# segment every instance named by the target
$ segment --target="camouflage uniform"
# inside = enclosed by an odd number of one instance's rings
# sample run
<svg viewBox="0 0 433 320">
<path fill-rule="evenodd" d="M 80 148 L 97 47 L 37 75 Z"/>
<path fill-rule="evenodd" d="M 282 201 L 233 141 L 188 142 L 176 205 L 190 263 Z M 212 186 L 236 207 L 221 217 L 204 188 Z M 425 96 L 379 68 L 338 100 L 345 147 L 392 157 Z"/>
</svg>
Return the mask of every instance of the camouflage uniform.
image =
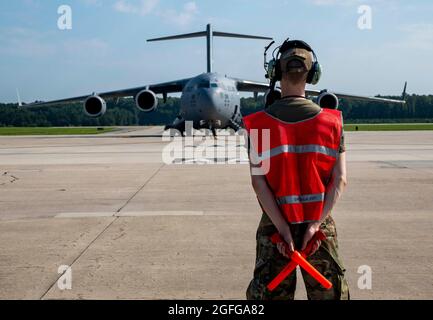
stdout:
<svg viewBox="0 0 433 320">
<path fill-rule="evenodd" d="M 296 271 L 292 272 L 272 293 L 266 287 L 269 282 L 280 272 L 290 260 L 280 254 L 276 246 L 270 240 L 270 236 L 277 231 L 275 227 L 267 215 L 263 213 L 257 232 L 256 262 L 253 279 L 249 285 L 246 294 L 247 299 L 252 300 L 293 300 L 296 287 Z M 338 255 L 338 247 L 335 223 L 332 217 L 328 216 L 321 226 L 328 239 L 322 241 L 321 245 L 317 251 L 307 259 L 313 266 L 333 284 L 333 288 L 326 290 L 303 269 L 302 272 L 309 300 L 348 300 L 350 296 L 347 282 L 344 276 L 345 270 L 341 261 Z M 290 225 L 293 238 L 297 249 L 301 248 L 304 233 L 308 223 Z"/>
</svg>

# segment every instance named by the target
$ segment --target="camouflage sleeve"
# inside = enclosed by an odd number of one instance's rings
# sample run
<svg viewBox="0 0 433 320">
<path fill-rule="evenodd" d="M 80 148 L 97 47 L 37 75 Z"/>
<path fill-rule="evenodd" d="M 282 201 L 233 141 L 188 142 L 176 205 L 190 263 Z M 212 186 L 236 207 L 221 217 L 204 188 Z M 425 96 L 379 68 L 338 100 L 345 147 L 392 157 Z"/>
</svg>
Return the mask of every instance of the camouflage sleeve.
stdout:
<svg viewBox="0 0 433 320">
<path fill-rule="evenodd" d="M 345 145 L 344 128 L 344 123 L 343 114 L 341 111 L 341 126 L 342 124 L 341 131 L 340 144 L 339 149 L 339 153 L 344 153 L 346 150 Z"/>
<path fill-rule="evenodd" d="M 339 153 L 344 153 L 346 151 L 345 144 L 344 130 L 343 129 L 340 140 Z"/>
</svg>

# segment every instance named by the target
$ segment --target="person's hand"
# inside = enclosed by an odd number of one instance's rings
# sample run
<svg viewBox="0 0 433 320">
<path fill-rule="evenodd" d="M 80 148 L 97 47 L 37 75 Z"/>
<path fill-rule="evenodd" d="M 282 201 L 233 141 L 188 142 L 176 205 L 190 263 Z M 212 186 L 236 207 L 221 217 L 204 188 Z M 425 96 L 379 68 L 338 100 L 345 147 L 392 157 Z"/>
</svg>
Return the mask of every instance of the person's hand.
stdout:
<svg viewBox="0 0 433 320">
<path fill-rule="evenodd" d="M 312 249 L 310 253 L 309 251 L 309 255 L 311 255 L 315 253 L 319 248 L 321 244 L 321 240 L 316 240 L 312 247 Z"/>
<path fill-rule="evenodd" d="M 285 242 L 286 243 L 278 243 L 277 246 L 278 251 L 284 256 L 288 258 L 290 258 L 285 249 L 285 248 L 289 249 L 290 252 L 292 252 L 296 249 L 295 248 L 293 240 L 289 226 L 287 226 L 287 227 L 280 231 L 280 234 Z"/>
<path fill-rule="evenodd" d="M 306 247 L 308 243 L 313 237 L 315 233 L 319 230 L 320 226 L 320 222 L 311 222 L 313 223 L 309 223 L 305 232 L 305 233 L 301 250 L 304 250 Z M 321 241 L 319 240 L 313 244 L 311 254 L 312 254 L 320 247 Z"/>
</svg>

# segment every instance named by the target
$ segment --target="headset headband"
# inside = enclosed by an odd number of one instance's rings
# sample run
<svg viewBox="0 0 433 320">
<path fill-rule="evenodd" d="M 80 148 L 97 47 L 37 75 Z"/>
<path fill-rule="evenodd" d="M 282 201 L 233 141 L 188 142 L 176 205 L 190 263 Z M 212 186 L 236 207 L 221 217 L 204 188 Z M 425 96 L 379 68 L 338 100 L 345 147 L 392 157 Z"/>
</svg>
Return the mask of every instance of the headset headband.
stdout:
<svg viewBox="0 0 433 320">
<path fill-rule="evenodd" d="M 317 61 L 317 58 L 315 53 L 311 46 L 309 45 L 305 42 L 301 40 L 290 40 L 288 39 L 284 41 L 284 43 L 280 46 L 279 51 L 279 53 L 280 55 L 289 49 L 298 48 L 304 49 L 312 53 L 315 60 Z"/>
<path fill-rule="evenodd" d="M 295 48 L 301 48 L 313 53 L 314 52 L 312 48 L 305 42 L 301 40 L 289 40 L 287 39 L 281 46 L 279 51 L 282 53 L 290 49 Z"/>
</svg>

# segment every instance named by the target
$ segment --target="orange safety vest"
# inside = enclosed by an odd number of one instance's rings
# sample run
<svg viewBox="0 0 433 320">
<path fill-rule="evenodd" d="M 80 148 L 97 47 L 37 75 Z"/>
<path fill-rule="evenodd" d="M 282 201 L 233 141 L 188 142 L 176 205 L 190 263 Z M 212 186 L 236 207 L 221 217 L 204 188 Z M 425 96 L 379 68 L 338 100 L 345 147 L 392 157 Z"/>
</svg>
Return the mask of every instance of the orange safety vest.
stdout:
<svg viewBox="0 0 433 320">
<path fill-rule="evenodd" d="M 322 109 L 317 115 L 311 118 L 293 123 L 284 122 L 263 111 L 258 112 L 244 117 L 243 121 L 250 140 L 250 151 L 256 155 L 269 185 L 272 190 L 278 204 L 288 222 L 295 223 L 318 221 L 322 213 L 327 185 L 331 178 L 333 168 L 339 155 L 339 149 L 342 132 L 342 116 L 340 110 Z"/>
</svg>

